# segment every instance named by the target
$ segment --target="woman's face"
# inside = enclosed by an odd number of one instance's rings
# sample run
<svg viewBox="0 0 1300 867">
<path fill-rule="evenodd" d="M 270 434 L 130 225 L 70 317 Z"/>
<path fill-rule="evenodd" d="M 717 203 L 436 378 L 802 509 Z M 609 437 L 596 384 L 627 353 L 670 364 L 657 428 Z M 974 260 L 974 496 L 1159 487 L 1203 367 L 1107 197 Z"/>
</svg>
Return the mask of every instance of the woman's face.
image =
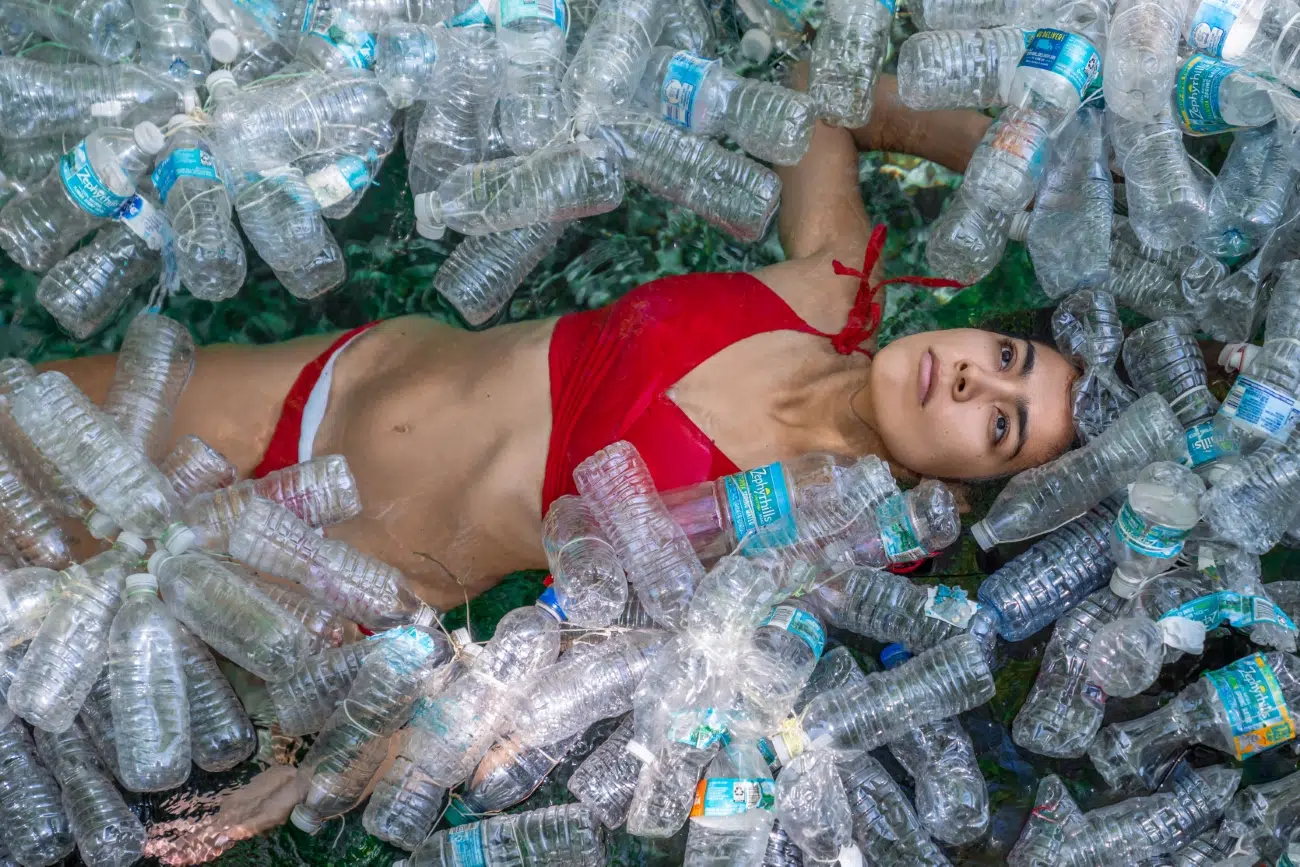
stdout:
<svg viewBox="0 0 1300 867">
<path fill-rule="evenodd" d="M 870 369 L 864 418 L 872 424 L 894 460 L 922 476 L 959 479 L 975 479 L 1010 474 L 1048 461 L 1066 449 L 1074 437 L 1069 390 L 1077 371 L 1056 351 L 1043 344 L 974 329 L 956 329 L 921 333 L 898 339 L 878 352 Z"/>
</svg>

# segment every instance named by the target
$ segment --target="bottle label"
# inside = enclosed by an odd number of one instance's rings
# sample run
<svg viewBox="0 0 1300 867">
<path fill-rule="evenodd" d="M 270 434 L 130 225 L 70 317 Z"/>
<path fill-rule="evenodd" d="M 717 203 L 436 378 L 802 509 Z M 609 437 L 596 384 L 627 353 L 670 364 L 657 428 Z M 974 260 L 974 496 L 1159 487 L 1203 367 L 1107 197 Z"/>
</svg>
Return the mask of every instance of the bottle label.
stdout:
<svg viewBox="0 0 1300 867">
<path fill-rule="evenodd" d="M 825 643 L 825 635 L 823 627 L 815 616 L 797 607 L 786 605 L 779 605 L 774 607 L 759 626 L 771 626 L 788 631 L 804 641 L 817 659 L 821 657 Z"/>
<path fill-rule="evenodd" d="M 770 740 L 765 737 L 760 737 L 755 743 L 756 747 L 766 763 L 773 769 L 778 768 L 780 764 L 775 750 Z"/>
<path fill-rule="evenodd" d="M 381 640 L 380 649 L 389 668 L 399 674 L 406 675 L 421 667 L 427 658 L 435 652 L 436 646 L 432 635 L 426 630 L 411 625 L 407 625 L 387 630 L 370 637 Z"/>
<path fill-rule="evenodd" d="M 1044 145 L 1046 140 L 1040 131 L 1020 122 L 1009 120 L 997 124 L 995 133 L 990 143 L 991 148 L 1002 151 L 1025 163 L 1030 174 L 1035 175 L 1041 174 L 1044 162 L 1045 149 Z"/>
<path fill-rule="evenodd" d="M 1019 63 L 1020 67 L 1038 69 L 1054 73 L 1066 79 L 1082 99 L 1086 91 L 1101 70 L 1101 58 L 1094 46 L 1086 39 L 1078 35 L 1054 28 L 1040 28 L 1035 33 Z"/>
<path fill-rule="evenodd" d="M 960 629 L 965 629 L 979 608 L 979 604 L 969 599 L 964 588 L 943 585 L 927 587 L 928 599 L 924 609 L 925 616 L 946 622 Z"/>
<path fill-rule="evenodd" d="M 1183 604 L 1165 613 L 1160 619 L 1180 617 L 1200 623 L 1208 630 L 1215 628 L 1225 621 L 1233 628 L 1244 629 L 1260 623 L 1271 623 L 1293 632 L 1297 630 L 1295 625 L 1279 606 L 1265 597 L 1246 595 L 1231 591 L 1222 591 L 1207 595 Z"/>
<path fill-rule="evenodd" d="M 366 161 L 352 155 L 345 155 L 329 165 L 305 177 L 306 182 L 321 207 L 326 208 L 343 201 L 355 192 L 365 188 L 371 181 Z"/>
<path fill-rule="evenodd" d="M 810 21 L 812 17 L 809 7 L 815 5 L 807 0 L 769 0 L 772 6 L 776 8 L 789 22 L 794 29 L 802 31 L 806 23 Z"/>
<path fill-rule="evenodd" d="M 476 26 L 493 27 L 498 10 L 498 0 L 479 0 L 464 11 L 446 21 L 446 26 L 450 28 Z"/>
<path fill-rule="evenodd" d="M 896 10 L 896 0 L 878 0 L 881 6 L 885 8 L 889 12 L 891 16 L 895 14 Z"/>
<path fill-rule="evenodd" d="M 523 19 L 539 18 L 553 21 L 560 30 L 567 33 L 568 16 L 564 0 L 500 0 L 500 17 L 502 27 Z"/>
<path fill-rule="evenodd" d="M 164 292 L 169 295 L 177 293 L 180 287 L 179 266 L 176 258 L 174 234 L 164 214 L 149 201 L 138 194 L 134 194 L 126 200 L 116 216 L 130 231 L 143 240 L 150 249 L 159 253 L 162 266 L 160 284 Z"/>
<path fill-rule="evenodd" d="M 688 745 L 697 749 L 707 749 L 724 741 L 727 730 L 723 716 L 716 709 L 709 708 L 699 711 L 690 710 L 674 712 L 666 733 L 667 738 L 671 741 Z"/>
<path fill-rule="evenodd" d="M 167 202 L 167 197 L 178 178 L 185 177 L 219 181 L 213 156 L 207 148 L 177 148 L 159 165 L 150 176 L 163 204 Z"/>
<path fill-rule="evenodd" d="M 254 19 L 260 29 L 267 35 L 274 39 L 278 38 L 279 30 L 277 23 L 281 12 L 271 0 L 233 0 L 235 6 L 241 8 Z M 232 19 L 231 24 L 237 24 Z M 209 4 L 205 3 L 205 7 Z"/>
<path fill-rule="evenodd" d="M 554 585 L 545 588 L 539 596 L 536 604 L 545 608 L 551 612 L 562 622 L 568 620 L 558 600 L 558 596 Z"/>
<path fill-rule="evenodd" d="M 754 809 L 773 810 L 775 801 L 773 780 L 758 778 L 743 779 L 737 778 L 708 778 L 698 783 L 690 813 L 690 817 L 723 817 L 740 815 Z"/>
<path fill-rule="evenodd" d="M 1278 680 L 1266 656 L 1257 653 L 1219 670 L 1208 672 L 1205 676 L 1215 690 L 1223 707 L 1233 734 L 1236 757 L 1241 759 L 1292 739 L 1295 733 L 1294 724 Z"/>
<path fill-rule="evenodd" d="M 110 219 L 116 216 L 128 197 L 117 194 L 100 179 L 88 158 L 85 139 L 61 158 L 59 165 L 60 178 L 67 194 L 80 208 L 93 216 L 103 219 Z"/>
<path fill-rule="evenodd" d="M 480 823 L 476 823 L 448 831 L 447 841 L 453 860 L 451 867 L 487 867 L 487 862 L 481 837 Z"/>
<path fill-rule="evenodd" d="M 734 531 L 744 553 L 752 553 L 769 548 L 792 544 L 797 538 L 797 529 L 782 465 L 778 462 L 723 478 L 726 499 Z"/>
<path fill-rule="evenodd" d="M 661 86 L 660 101 L 661 116 L 666 121 L 687 130 L 691 129 L 695 116 L 695 104 L 701 86 L 709 71 L 721 61 L 700 58 L 686 51 L 679 51 L 673 57 L 669 64 Z"/>
<path fill-rule="evenodd" d="M 1160 559 L 1169 559 L 1181 552 L 1185 540 L 1191 529 L 1183 529 L 1149 522 L 1136 512 L 1127 500 L 1115 519 L 1114 526 L 1117 534 L 1132 550 L 1147 556 Z"/>
<path fill-rule="evenodd" d="M 1224 79 L 1239 68 L 1203 54 L 1195 54 L 1179 69 L 1174 90 L 1174 104 L 1182 126 L 1187 132 L 1198 135 L 1207 135 L 1235 130 L 1241 128 L 1228 124 L 1223 117 L 1219 99 L 1220 87 Z"/>
<path fill-rule="evenodd" d="M 1191 467 L 1195 468 L 1215 461 L 1223 457 L 1237 454 L 1239 450 L 1236 443 L 1229 439 L 1216 437 L 1213 422 L 1208 420 L 1192 426 L 1186 430 L 1186 441 Z"/>
<path fill-rule="evenodd" d="M 930 552 L 920 545 L 917 533 L 911 519 L 906 494 L 898 494 L 881 503 L 876 510 L 876 517 L 886 555 L 890 562 L 904 562 L 917 560 L 928 556 Z"/>
<path fill-rule="evenodd" d="M 1239 375 L 1218 413 L 1266 436 L 1281 439 L 1291 428 L 1288 423 L 1296 409 L 1296 398 L 1244 375 Z"/>
<path fill-rule="evenodd" d="M 318 27 L 312 31 L 311 35 L 324 41 L 335 48 L 345 60 L 348 65 L 359 69 L 370 70 L 373 64 L 376 42 L 373 34 L 364 29 L 360 21 L 343 9 L 334 9 Z"/>
<path fill-rule="evenodd" d="M 1189 22 L 1186 38 L 1189 45 L 1198 51 L 1213 57 L 1221 57 L 1224 42 L 1245 4 L 1245 0 L 1203 0 Z"/>
</svg>

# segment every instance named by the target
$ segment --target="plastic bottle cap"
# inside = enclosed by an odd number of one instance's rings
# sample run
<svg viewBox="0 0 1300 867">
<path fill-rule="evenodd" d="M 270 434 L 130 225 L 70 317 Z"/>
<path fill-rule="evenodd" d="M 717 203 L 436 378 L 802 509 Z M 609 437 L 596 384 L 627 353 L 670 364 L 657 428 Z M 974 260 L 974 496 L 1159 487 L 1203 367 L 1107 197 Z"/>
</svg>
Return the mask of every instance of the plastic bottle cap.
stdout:
<svg viewBox="0 0 1300 867">
<path fill-rule="evenodd" d="M 133 131 L 134 141 L 146 153 L 152 155 L 159 153 L 165 145 L 165 139 L 160 129 L 155 124 L 146 121 L 136 125 Z"/>
<path fill-rule="evenodd" d="M 908 652 L 903 644 L 899 643 L 891 643 L 883 649 L 880 656 L 881 662 L 887 669 L 892 669 L 912 658 L 912 654 Z"/>
<path fill-rule="evenodd" d="M 626 752 L 632 755 L 647 765 L 656 763 L 656 756 L 649 749 L 638 741 L 634 739 L 628 741 L 624 748 Z"/>
<path fill-rule="evenodd" d="M 182 523 L 178 522 L 168 527 L 160 540 L 161 544 L 172 554 L 181 554 L 195 546 L 197 538 L 192 529 Z"/>
<path fill-rule="evenodd" d="M 147 544 L 144 539 L 136 534 L 124 530 L 118 534 L 114 544 L 120 545 L 138 556 L 143 557 L 147 550 Z"/>
<path fill-rule="evenodd" d="M 422 605 L 413 618 L 412 624 L 416 626 L 428 626 L 432 624 L 437 617 L 438 611 L 430 606 Z"/>
<path fill-rule="evenodd" d="M 460 826 L 480 821 L 482 817 L 463 807 L 463 802 L 457 797 L 449 799 L 443 818 L 453 827 Z"/>
<path fill-rule="evenodd" d="M 980 521 L 971 526 L 971 535 L 983 551 L 987 551 L 995 547 L 996 541 L 992 537 L 987 528 L 984 521 Z"/>
<path fill-rule="evenodd" d="M 175 556 L 164 549 L 157 549 L 150 557 L 148 561 L 147 568 L 150 573 L 157 575 L 163 563 Z"/>
<path fill-rule="evenodd" d="M 752 62 L 759 63 L 764 61 L 771 55 L 773 48 L 773 42 L 771 36 L 761 28 L 752 28 L 743 35 L 740 44 L 741 52 L 744 57 Z"/>
<path fill-rule="evenodd" d="M 92 536 L 99 539 L 106 539 L 115 533 L 119 528 L 115 521 L 108 515 L 97 510 L 93 510 L 87 520 L 87 526 Z"/>
<path fill-rule="evenodd" d="M 208 46 L 212 59 L 220 63 L 227 64 L 233 63 L 239 56 L 241 46 L 238 36 L 228 28 L 218 28 L 209 33 Z"/>
<path fill-rule="evenodd" d="M 1010 239 L 1019 242 L 1024 243 L 1026 239 L 1030 221 L 1032 216 L 1032 211 L 1024 211 L 1013 216 L 1010 222 L 1008 235 Z"/>
<path fill-rule="evenodd" d="M 1112 574 L 1109 584 L 1111 592 L 1122 599 L 1132 599 L 1146 583 L 1146 579 L 1129 577 L 1117 568 Z"/>
<path fill-rule="evenodd" d="M 445 226 L 427 223 L 417 220 L 416 226 L 418 234 L 427 239 L 432 240 L 440 240 L 445 236 L 446 230 Z"/>
<path fill-rule="evenodd" d="M 189 88 L 183 93 L 182 100 L 183 111 L 187 114 L 191 114 L 197 112 L 201 105 L 197 91 L 193 88 Z"/>
<path fill-rule="evenodd" d="M 301 804 L 294 807 L 290 816 L 290 820 L 293 825 L 309 835 L 315 835 L 319 830 L 322 823 L 313 817 Z"/>
<path fill-rule="evenodd" d="M 146 572 L 144 573 L 134 573 L 126 577 L 125 582 L 125 590 L 128 592 L 135 589 L 146 589 L 155 592 L 157 591 L 158 585 L 156 577 L 152 574 Z"/>
<path fill-rule="evenodd" d="M 228 83 L 232 86 L 237 86 L 237 82 L 233 74 L 228 70 L 218 70 L 210 73 L 205 81 L 205 87 L 211 92 L 217 86 L 224 83 Z"/>
</svg>

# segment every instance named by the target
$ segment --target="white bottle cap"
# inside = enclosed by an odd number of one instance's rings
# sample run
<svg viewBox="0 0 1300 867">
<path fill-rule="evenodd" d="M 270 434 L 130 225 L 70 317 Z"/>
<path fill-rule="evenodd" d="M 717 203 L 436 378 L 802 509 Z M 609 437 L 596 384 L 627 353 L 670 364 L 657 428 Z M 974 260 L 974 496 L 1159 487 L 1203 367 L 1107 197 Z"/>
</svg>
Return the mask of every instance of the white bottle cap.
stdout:
<svg viewBox="0 0 1300 867">
<path fill-rule="evenodd" d="M 315 835 L 319 830 L 321 826 L 321 822 L 314 818 L 310 813 L 303 805 L 299 804 L 293 808 L 290 816 L 290 820 L 293 825 L 306 833 L 310 835 Z"/>
<path fill-rule="evenodd" d="M 996 543 L 987 529 L 984 525 L 984 520 L 971 525 L 971 535 L 983 551 L 987 551 L 995 547 Z"/>
<path fill-rule="evenodd" d="M 656 763 L 656 758 L 655 754 L 637 740 L 634 739 L 629 741 L 625 746 L 625 751 L 632 755 L 647 765 Z"/>
<path fill-rule="evenodd" d="M 147 550 L 147 544 L 144 539 L 136 534 L 123 530 L 116 538 L 115 543 L 130 551 L 138 556 L 143 557 Z"/>
<path fill-rule="evenodd" d="M 157 591 L 158 585 L 156 577 L 152 574 L 146 572 L 144 573 L 135 573 L 126 577 L 125 582 L 125 590 L 128 592 L 134 589 L 146 589 L 155 592 Z"/>
<path fill-rule="evenodd" d="M 214 30 L 209 34 L 208 46 L 212 59 L 223 64 L 233 63 L 239 56 L 241 46 L 238 36 L 229 29 L 222 27 Z"/>
<path fill-rule="evenodd" d="M 770 34 L 759 28 L 752 28 L 743 35 L 740 44 L 742 56 L 754 63 L 764 62 L 772 54 L 773 44 Z"/>
<path fill-rule="evenodd" d="M 174 556 L 164 549 L 158 549 L 149 557 L 147 568 L 150 573 L 157 575 L 162 565 Z"/>
<path fill-rule="evenodd" d="M 182 96 L 182 103 L 183 111 L 187 114 L 195 113 L 201 106 L 198 93 L 194 88 L 188 88 Z"/>
<path fill-rule="evenodd" d="M 175 522 L 165 530 L 160 540 L 161 545 L 171 554 L 181 554 L 193 547 L 198 541 L 192 529 L 180 522 Z"/>
<path fill-rule="evenodd" d="M 420 609 L 415 613 L 412 624 L 416 626 L 428 626 L 432 624 L 437 617 L 438 611 L 430 606 L 425 605 L 421 605 Z"/>
<path fill-rule="evenodd" d="M 1110 591 L 1122 599 L 1132 599 L 1146 583 L 1147 579 L 1130 577 L 1117 568 L 1112 574 L 1109 584 Z"/>
<path fill-rule="evenodd" d="M 154 155 L 160 152 L 165 145 L 165 139 L 160 129 L 155 124 L 146 121 L 136 125 L 133 131 L 135 143 L 147 154 Z"/>
<path fill-rule="evenodd" d="M 1008 235 L 1009 239 L 1022 243 L 1024 243 L 1027 237 L 1027 233 L 1032 215 L 1033 211 L 1024 211 L 1014 215 L 1010 222 Z"/>
<path fill-rule="evenodd" d="M 416 227 L 418 234 L 427 239 L 432 240 L 440 240 L 445 236 L 446 230 L 445 226 L 427 223 L 417 220 Z"/>
<path fill-rule="evenodd" d="M 106 539 L 119 529 L 115 521 L 107 514 L 97 510 L 93 510 L 87 520 L 87 527 L 93 537 L 100 539 Z"/>
<path fill-rule="evenodd" d="M 222 69 L 210 73 L 205 81 L 205 87 L 211 92 L 215 87 L 225 83 L 233 86 L 237 86 L 237 82 L 231 71 Z"/>
</svg>

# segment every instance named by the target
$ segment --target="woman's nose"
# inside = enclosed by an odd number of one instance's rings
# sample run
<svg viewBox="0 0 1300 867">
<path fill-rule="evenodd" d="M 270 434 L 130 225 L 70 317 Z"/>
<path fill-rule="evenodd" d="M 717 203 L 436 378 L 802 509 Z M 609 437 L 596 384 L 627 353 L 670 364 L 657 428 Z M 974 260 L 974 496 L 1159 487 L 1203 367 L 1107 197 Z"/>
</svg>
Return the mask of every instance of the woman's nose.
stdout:
<svg viewBox="0 0 1300 867">
<path fill-rule="evenodd" d="M 953 400 L 959 402 L 966 401 L 975 397 L 978 390 L 979 381 L 978 368 L 966 361 L 961 361 L 955 367 L 955 374 L 953 388 Z"/>
</svg>

